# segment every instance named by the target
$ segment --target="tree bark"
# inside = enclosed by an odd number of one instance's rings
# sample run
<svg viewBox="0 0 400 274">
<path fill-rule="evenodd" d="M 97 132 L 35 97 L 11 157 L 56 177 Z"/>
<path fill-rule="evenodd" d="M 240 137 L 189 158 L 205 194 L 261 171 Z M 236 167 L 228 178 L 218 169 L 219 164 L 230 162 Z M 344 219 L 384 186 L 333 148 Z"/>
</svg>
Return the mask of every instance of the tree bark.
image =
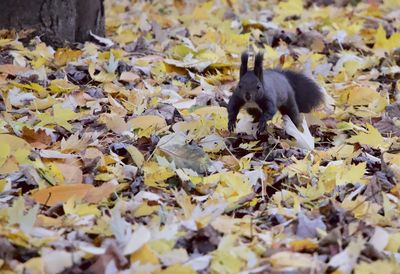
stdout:
<svg viewBox="0 0 400 274">
<path fill-rule="evenodd" d="M 0 29 L 32 30 L 32 35 L 38 35 L 42 40 L 51 45 L 56 46 L 61 46 L 68 42 L 83 42 L 91 39 L 90 32 L 100 36 L 105 36 L 105 29 L 104 6 L 103 0 L 0 0 Z"/>
</svg>

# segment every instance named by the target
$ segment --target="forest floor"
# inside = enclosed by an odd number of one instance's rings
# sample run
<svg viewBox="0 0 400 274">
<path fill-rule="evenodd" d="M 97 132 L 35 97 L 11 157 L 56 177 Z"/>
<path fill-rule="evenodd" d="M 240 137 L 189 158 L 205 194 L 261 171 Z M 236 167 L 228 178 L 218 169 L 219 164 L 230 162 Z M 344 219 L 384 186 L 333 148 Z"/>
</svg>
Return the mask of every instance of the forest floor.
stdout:
<svg viewBox="0 0 400 274">
<path fill-rule="evenodd" d="M 92 42 L 55 49 L 36 39 L 24 45 L 16 39 L 0 38 L 0 273 L 144 273 L 400 273 L 400 2 L 395 0 L 350 1 L 326 5 L 321 1 L 247 1 L 227 0 L 205 1 L 115 1 L 105 0 L 107 37 L 94 37 Z M 256 137 L 256 126 L 245 112 L 240 112 L 236 131 L 229 134 L 226 106 L 239 77 L 240 53 L 249 50 L 251 65 L 255 52 L 264 51 L 264 68 L 285 68 L 304 72 L 319 84 L 325 95 L 325 104 L 306 116 L 302 132 L 283 120 L 279 112 L 268 124 L 266 134 Z"/>
</svg>

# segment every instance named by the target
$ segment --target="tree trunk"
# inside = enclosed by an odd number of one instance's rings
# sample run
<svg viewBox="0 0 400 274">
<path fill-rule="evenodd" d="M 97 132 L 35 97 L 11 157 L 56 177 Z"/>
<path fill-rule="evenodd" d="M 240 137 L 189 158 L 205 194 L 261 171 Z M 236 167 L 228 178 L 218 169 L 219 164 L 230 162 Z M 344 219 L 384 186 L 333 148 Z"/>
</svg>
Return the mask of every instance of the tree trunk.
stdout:
<svg viewBox="0 0 400 274">
<path fill-rule="evenodd" d="M 83 42 L 91 39 L 90 32 L 101 36 L 105 36 L 104 9 L 103 0 L 0 0 L 0 29 L 32 30 L 32 35 L 36 35 L 40 36 L 42 40 L 51 45 L 56 46 L 61 46 L 68 42 Z"/>
</svg>

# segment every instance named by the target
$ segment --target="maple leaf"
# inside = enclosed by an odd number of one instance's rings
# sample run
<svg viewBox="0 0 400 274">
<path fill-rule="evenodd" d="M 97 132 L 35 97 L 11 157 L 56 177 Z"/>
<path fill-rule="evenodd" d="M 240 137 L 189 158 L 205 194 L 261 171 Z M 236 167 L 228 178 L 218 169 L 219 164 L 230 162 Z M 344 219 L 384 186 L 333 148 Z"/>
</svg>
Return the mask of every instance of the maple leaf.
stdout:
<svg viewBox="0 0 400 274">
<path fill-rule="evenodd" d="M 75 113 L 75 112 L 68 108 L 63 108 L 61 104 L 57 104 L 53 106 L 53 116 L 48 113 L 44 113 L 36 112 L 36 115 L 41 122 L 38 123 L 37 126 L 42 126 L 54 124 L 61 126 L 70 131 L 72 130 L 72 125 L 68 123 L 68 121 L 73 120 L 79 117 L 79 114 Z"/>
<path fill-rule="evenodd" d="M 386 141 L 385 140 L 381 135 L 378 130 L 371 125 L 367 123 L 367 132 L 361 132 L 358 134 L 349 138 L 347 141 L 351 143 L 355 143 L 357 142 L 361 144 L 368 145 L 369 145 L 376 148 L 386 148 L 390 146 L 390 142 Z"/>
<path fill-rule="evenodd" d="M 382 25 L 380 25 L 377 31 L 376 30 L 374 49 L 381 48 L 390 51 L 396 48 L 397 48 L 400 43 L 400 33 L 396 32 L 392 34 L 389 38 L 386 38 L 387 36 L 385 31 Z"/>
</svg>

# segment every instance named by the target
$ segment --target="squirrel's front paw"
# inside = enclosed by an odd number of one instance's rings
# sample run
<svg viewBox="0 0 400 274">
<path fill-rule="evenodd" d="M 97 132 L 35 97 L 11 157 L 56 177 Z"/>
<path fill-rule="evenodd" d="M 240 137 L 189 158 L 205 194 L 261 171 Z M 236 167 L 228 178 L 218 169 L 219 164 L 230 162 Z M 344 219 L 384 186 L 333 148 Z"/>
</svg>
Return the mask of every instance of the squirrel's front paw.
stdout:
<svg viewBox="0 0 400 274">
<path fill-rule="evenodd" d="M 265 130 L 266 128 L 266 123 L 261 121 L 260 121 L 258 125 L 257 134 L 258 135 L 262 134 Z"/>
<path fill-rule="evenodd" d="M 228 129 L 231 133 L 232 132 L 235 130 L 236 125 L 236 121 L 230 120 L 228 123 Z"/>
</svg>

